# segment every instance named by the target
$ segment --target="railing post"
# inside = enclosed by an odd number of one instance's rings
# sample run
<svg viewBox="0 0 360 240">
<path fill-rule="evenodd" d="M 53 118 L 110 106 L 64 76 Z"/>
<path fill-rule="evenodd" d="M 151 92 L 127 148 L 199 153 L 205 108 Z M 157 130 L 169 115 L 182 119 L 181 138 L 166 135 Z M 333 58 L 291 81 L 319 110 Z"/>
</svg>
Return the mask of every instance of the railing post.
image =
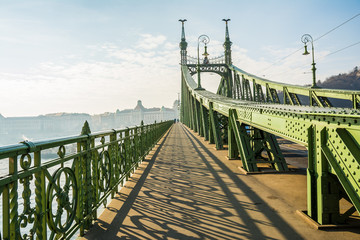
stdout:
<svg viewBox="0 0 360 240">
<path fill-rule="evenodd" d="M 3 237 L 2 235 L 3 239 L 9 239 L 10 237 L 10 201 L 9 190 L 10 184 L 6 184 L 3 190 L 2 197 L 2 208 L 3 221 L 2 225 L 3 233 L 2 231 Z"/>
<path fill-rule="evenodd" d="M 35 198 L 36 206 L 35 210 L 36 212 L 35 217 L 36 233 L 37 239 L 47 239 L 46 214 L 46 197 L 45 178 L 45 174 L 43 170 L 36 173 L 35 174 Z M 41 156 L 40 151 L 36 151 L 34 154 L 34 167 L 40 167 L 41 165 Z"/>
<path fill-rule="evenodd" d="M 141 121 L 141 125 L 140 138 L 140 156 L 142 157 L 141 161 L 143 161 L 145 157 L 145 151 L 144 136 L 144 123 L 145 122 Z"/>
<path fill-rule="evenodd" d="M 92 155 L 90 151 L 91 147 L 90 129 L 89 125 L 86 120 L 81 132 L 81 135 L 87 135 L 86 140 L 82 142 L 78 142 L 77 147 L 78 154 L 85 152 L 85 154 L 82 154 L 75 165 L 75 173 L 77 177 L 77 183 L 79 192 L 78 197 L 78 203 L 77 216 L 80 221 L 85 217 L 92 214 L 92 196 L 93 190 L 91 174 L 91 157 Z M 92 218 L 87 218 L 80 227 L 80 235 L 83 236 L 85 232 L 85 230 L 90 228 Z M 97 192 L 98 188 L 96 178 L 96 176 L 94 180 L 95 186 L 95 201 L 97 201 Z M 94 216 L 96 219 L 96 212 Z M 94 175 L 97 176 L 95 171 Z"/>
<path fill-rule="evenodd" d="M 131 162 L 130 149 L 130 131 L 128 127 L 125 131 L 125 137 L 124 141 L 125 151 L 126 152 L 125 157 L 125 165 L 126 181 L 127 181 L 129 177 L 129 173 L 128 173 Z"/>
<path fill-rule="evenodd" d="M 134 172 L 138 165 L 137 166 L 138 162 L 139 154 L 138 155 L 139 143 L 138 132 L 138 128 L 136 125 L 135 128 L 133 130 L 133 150 L 132 148 L 133 154 L 133 164 L 136 163 L 136 166 L 134 170 L 134 167 L 132 172 L 134 173 Z"/>
<path fill-rule="evenodd" d="M 117 185 L 117 180 L 119 179 L 119 172 L 118 159 L 118 155 L 117 138 L 117 133 L 115 129 L 113 129 L 113 133 L 110 134 L 110 142 L 113 142 L 109 145 L 109 149 L 111 165 L 112 166 L 114 170 L 112 175 L 111 178 L 111 186 L 114 186 Z M 118 190 L 118 187 L 116 186 L 116 188 L 114 188 L 111 194 L 111 197 L 114 198 L 115 194 Z"/>
<path fill-rule="evenodd" d="M 15 156 L 9 158 L 9 175 L 10 175 L 14 176 L 14 180 L 13 182 L 9 184 L 10 206 L 9 233 L 9 239 L 12 240 L 16 240 L 20 238 L 19 228 L 18 217 L 18 181 L 17 177 L 18 171 L 18 161 L 17 156 Z"/>
</svg>

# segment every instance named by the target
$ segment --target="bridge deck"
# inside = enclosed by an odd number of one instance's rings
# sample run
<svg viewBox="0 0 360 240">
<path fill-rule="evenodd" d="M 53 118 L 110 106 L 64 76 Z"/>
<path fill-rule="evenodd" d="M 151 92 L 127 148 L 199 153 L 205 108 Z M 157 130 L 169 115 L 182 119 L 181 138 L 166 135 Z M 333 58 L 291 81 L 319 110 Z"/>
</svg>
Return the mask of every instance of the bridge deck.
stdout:
<svg viewBox="0 0 360 240">
<path fill-rule="evenodd" d="M 360 237 L 360 230 L 334 231 L 321 231 L 312 229 L 295 215 L 295 209 L 306 209 L 306 176 L 304 171 L 286 174 L 242 175 L 237 165 L 237 161 L 230 161 L 225 159 L 226 151 L 215 151 L 212 146 L 197 137 L 183 125 L 176 123 L 160 142 L 155 151 L 142 164 L 109 205 L 89 232 L 85 235 L 84 239 L 305 239 L 355 239 Z"/>
</svg>

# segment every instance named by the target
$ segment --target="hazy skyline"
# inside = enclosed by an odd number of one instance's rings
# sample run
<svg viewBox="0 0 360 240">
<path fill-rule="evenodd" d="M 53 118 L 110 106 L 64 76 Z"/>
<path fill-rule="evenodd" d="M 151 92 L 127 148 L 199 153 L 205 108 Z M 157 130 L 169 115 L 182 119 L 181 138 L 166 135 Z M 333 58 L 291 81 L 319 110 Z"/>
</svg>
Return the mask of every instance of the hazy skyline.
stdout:
<svg viewBox="0 0 360 240">
<path fill-rule="evenodd" d="M 94 114 L 135 107 L 137 100 L 141 99 L 145 107 L 171 107 L 180 90 L 179 49 L 181 26 L 177 19 L 186 18 L 185 28 L 189 55 L 196 56 L 197 37 L 202 34 L 207 34 L 211 40 L 208 49 L 211 58 L 222 54 L 225 26 L 221 19 L 230 18 L 229 27 L 234 65 L 250 73 L 276 81 L 293 84 L 310 84 L 312 77 L 310 73 L 311 56 L 302 56 L 302 50 L 283 61 L 278 61 L 303 46 L 301 36 L 306 33 L 311 34 L 314 40 L 360 12 L 360 0 L 319 1 L 209 1 L 58 1 L 0 1 L 0 114 L 6 117 L 17 116 L 30 116 L 58 112 L 76 112 Z M 315 58 L 317 70 L 317 78 L 322 81 L 327 77 L 352 70 L 356 66 L 360 66 L 360 44 L 335 54 L 331 53 L 360 41 L 360 17 L 357 17 L 315 42 Z M 211 75 L 207 82 L 204 74 L 203 86 L 211 90 L 216 88 L 219 79 Z"/>
</svg>

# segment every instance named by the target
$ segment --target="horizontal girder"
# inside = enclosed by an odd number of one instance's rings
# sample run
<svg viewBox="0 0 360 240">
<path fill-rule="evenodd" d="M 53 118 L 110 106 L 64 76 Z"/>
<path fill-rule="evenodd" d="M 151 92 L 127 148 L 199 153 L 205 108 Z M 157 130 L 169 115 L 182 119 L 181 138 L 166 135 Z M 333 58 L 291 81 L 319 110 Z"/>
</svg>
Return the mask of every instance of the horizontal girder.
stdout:
<svg viewBox="0 0 360 240">
<path fill-rule="evenodd" d="M 341 215 L 338 210 L 339 200 L 344 197 L 343 190 L 347 194 L 345 198 L 352 202 L 354 207 L 347 212 L 351 213 L 356 209 L 360 214 L 360 157 L 358 157 L 360 150 L 360 111 L 356 109 L 342 108 L 334 108 L 327 101 L 327 97 L 336 97 L 346 99 L 360 95 L 360 91 L 349 91 L 321 89 L 312 89 L 271 82 L 264 79 L 253 79 L 252 84 L 260 91 L 258 85 L 266 84 L 267 88 L 285 90 L 287 102 L 293 105 L 236 99 L 227 97 L 204 90 L 195 90 L 197 86 L 190 73 L 187 65 L 182 66 L 183 88 L 189 96 L 210 112 L 216 112 L 230 119 L 230 131 L 237 131 L 238 127 L 236 122 L 273 134 L 308 147 L 309 151 L 308 176 L 308 215 L 321 224 L 342 222 L 346 215 Z M 306 91 L 318 101 L 317 106 L 303 106 L 295 103 L 299 100 L 294 94 L 305 95 Z M 238 150 L 250 148 L 241 145 L 241 138 L 234 136 L 228 139 L 235 139 L 239 143 Z M 233 66 L 228 67 L 237 73 L 242 71 Z M 254 75 L 246 75 L 247 80 Z M 336 176 L 337 181 L 333 180 L 331 176 Z M 252 154 L 247 154 L 248 158 Z M 329 202 L 329 198 L 334 199 Z"/>
</svg>

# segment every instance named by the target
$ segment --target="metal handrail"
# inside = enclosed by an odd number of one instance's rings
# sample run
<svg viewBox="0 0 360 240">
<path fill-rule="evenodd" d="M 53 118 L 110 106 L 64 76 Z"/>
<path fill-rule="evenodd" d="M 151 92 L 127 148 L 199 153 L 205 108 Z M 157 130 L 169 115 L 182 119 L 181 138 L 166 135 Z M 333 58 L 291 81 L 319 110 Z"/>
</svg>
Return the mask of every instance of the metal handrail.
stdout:
<svg viewBox="0 0 360 240">
<path fill-rule="evenodd" d="M 86 132 L 79 136 L 72 136 L 42 141 L 26 142 L 0 147 L 0 160 L 3 166 L 8 165 L 7 174 L 0 175 L 0 192 L 2 200 L 2 222 L 1 239 L 26 239 L 30 238 L 45 239 L 69 239 L 78 232 L 82 235 L 91 226 L 91 222 L 97 218 L 97 209 L 104 204 L 109 196 L 114 196 L 118 189 L 119 185 L 129 178 L 131 174 L 160 138 L 172 125 L 173 121 L 164 122 L 123 129 L 116 129 L 94 133 Z M 57 157 L 45 160 L 42 155 L 49 149 L 57 151 Z M 66 149 L 72 148 L 76 148 L 73 152 L 67 153 Z"/>
<path fill-rule="evenodd" d="M 355 91 L 351 90 L 326 89 L 324 88 L 314 88 L 283 83 L 272 81 L 249 73 L 233 65 L 229 65 L 229 69 L 233 71 L 237 74 L 245 78 L 263 86 L 268 86 L 279 91 L 283 91 L 286 87 L 289 92 L 310 97 L 310 92 L 315 92 L 316 96 L 324 97 L 342 99 L 349 100 L 353 101 L 357 96 L 360 96 L 360 91 L 356 90 Z"/>
</svg>

